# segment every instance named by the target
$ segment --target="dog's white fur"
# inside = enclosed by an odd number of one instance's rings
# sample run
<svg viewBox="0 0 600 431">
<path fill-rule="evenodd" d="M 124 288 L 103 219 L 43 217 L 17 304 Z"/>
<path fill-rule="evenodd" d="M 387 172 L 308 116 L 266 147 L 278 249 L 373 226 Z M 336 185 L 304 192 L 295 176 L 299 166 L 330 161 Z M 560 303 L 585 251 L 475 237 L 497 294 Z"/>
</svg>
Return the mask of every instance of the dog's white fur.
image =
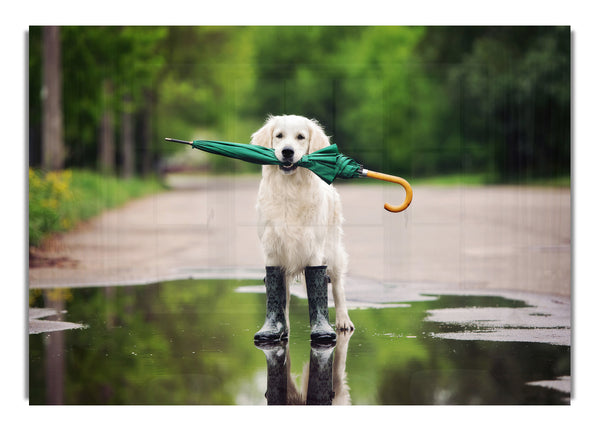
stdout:
<svg viewBox="0 0 600 431">
<path fill-rule="evenodd" d="M 292 280 L 303 273 L 304 267 L 327 265 L 327 273 L 331 279 L 336 315 L 336 329 L 341 330 L 353 330 L 354 326 L 349 317 L 345 301 L 344 281 L 347 265 L 347 256 L 342 241 L 342 228 L 343 218 L 340 198 L 334 187 L 327 184 L 308 169 L 302 168 L 286 171 L 277 166 L 263 166 L 262 176 L 257 199 L 258 231 L 264 254 L 266 266 L 279 266 L 285 269 L 287 278 L 286 287 L 287 294 L 286 313 L 289 329 L 289 287 Z M 331 143 L 322 128 L 316 121 L 295 115 L 269 116 L 264 126 L 253 134 L 251 143 L 274 149 L 277 157 L 284 162 L 283 149 L 294 150 L 293 163 L 297 163 L 302 156 L 327 146 Z"/>
</svg>

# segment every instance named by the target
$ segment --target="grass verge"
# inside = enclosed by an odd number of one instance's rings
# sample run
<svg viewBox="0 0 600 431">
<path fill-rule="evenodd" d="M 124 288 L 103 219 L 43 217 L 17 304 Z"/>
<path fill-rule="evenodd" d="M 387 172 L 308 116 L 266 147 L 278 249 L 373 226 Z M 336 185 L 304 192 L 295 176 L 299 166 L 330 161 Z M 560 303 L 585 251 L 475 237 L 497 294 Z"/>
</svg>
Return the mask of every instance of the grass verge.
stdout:
<svg viewBox="0 0 600 431">
<path fill-rule="evenodd" d="M 53 233 L 68 231 L 79 223 L 92 217 L 104 210 L 121 205 L 129 200 L 162 190 L 164 186 L 155 178 L 145 179 L 136 178 L 128 179 L 121 179 L 115 176 L 103 175 L 87 170 L 69 170 L 46 172 L 29 168 L 29 246 L 38 246 L 44 238 Z"/>
<path fill-rule="evenodd" d="M 551 187 L 570 187 L 571 181 L 570 176 L 563 176 L 551 178 L 522 179 L 518 181 L 513 181 L 501 182 L 492 180 L 488 174 L 474 174 L 456 174 L 442 175 L 433 177 L 415 178 L 410 179 L 405 177 L 413 186 L 473 186 L 496 185 L 505 185 Z"/>
</svg>

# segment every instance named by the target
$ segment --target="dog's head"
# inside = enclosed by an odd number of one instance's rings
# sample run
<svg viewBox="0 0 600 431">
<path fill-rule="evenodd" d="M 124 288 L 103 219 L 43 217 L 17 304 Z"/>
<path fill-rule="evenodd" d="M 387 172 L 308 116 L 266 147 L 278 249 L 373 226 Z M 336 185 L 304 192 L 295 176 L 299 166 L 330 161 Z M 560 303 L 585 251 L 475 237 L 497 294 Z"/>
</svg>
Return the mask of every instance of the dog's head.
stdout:
<svg viewBox="0 0 600 431">
<path fill-rule="evenodd" d="M 270 116 L 267 120 L 264 126 L 253 134 L 251 142 L 252 144 L 274 149 L 276 157 L 285 164 L 279 166 L 279 170 L 284 174 L 289 175 L 294 174 L 297 168 L 296 163 L 305 155 L 325 147 L 329 145 L 329 139 L 325 134 L 321 126 L 315 121 L 301 116 L 293 115 L 285 115 L 281 116 Z"/>
</svg>

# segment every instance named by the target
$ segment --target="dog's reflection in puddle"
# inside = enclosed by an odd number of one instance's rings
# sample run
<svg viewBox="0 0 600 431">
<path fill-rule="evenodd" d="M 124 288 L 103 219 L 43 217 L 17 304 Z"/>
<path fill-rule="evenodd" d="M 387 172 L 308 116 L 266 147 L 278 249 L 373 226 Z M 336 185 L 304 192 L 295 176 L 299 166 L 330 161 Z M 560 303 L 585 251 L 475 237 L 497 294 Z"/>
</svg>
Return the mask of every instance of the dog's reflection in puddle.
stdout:
<svg viewBox="0 0 600 431">
<path fill-rule="evenodd" d="M 300 390 L 296 385 L 290 373 L 290 360 L 288 341 L 268 344 L 260 344 L 256 343 L 256 347 L 262 350 L 266 356 L 267 366 L 267 390 L 265 394 L 268 405 L 347 405 L 351 403 L 345 368 L 349 340 L 353 332 L 338 332 L 337 345 L 323 345 L 311 344 L 310 362 L 304 365 L 302 374 Z"/>
</svg>

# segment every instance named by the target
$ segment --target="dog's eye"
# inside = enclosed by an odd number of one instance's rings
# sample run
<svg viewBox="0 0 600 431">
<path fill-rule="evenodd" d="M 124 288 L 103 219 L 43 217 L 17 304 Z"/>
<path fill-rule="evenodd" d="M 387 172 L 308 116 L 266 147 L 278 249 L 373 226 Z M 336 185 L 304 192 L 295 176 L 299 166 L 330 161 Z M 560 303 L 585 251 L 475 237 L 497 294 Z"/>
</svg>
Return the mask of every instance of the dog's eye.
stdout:
<svg viewBox="0 0 600 431">
<path fill-rule="evenodd" d="M 298 140 L 302 140 L 306 138 L 301 134 L 298 134 L 297 137 Z"/>
<path fill-rule="evenodd" d="M 284 134 L 280 133 L 276 135 L 276 138 L 280 139 L 284 136 L 282 135 Z"/>
</svg>

